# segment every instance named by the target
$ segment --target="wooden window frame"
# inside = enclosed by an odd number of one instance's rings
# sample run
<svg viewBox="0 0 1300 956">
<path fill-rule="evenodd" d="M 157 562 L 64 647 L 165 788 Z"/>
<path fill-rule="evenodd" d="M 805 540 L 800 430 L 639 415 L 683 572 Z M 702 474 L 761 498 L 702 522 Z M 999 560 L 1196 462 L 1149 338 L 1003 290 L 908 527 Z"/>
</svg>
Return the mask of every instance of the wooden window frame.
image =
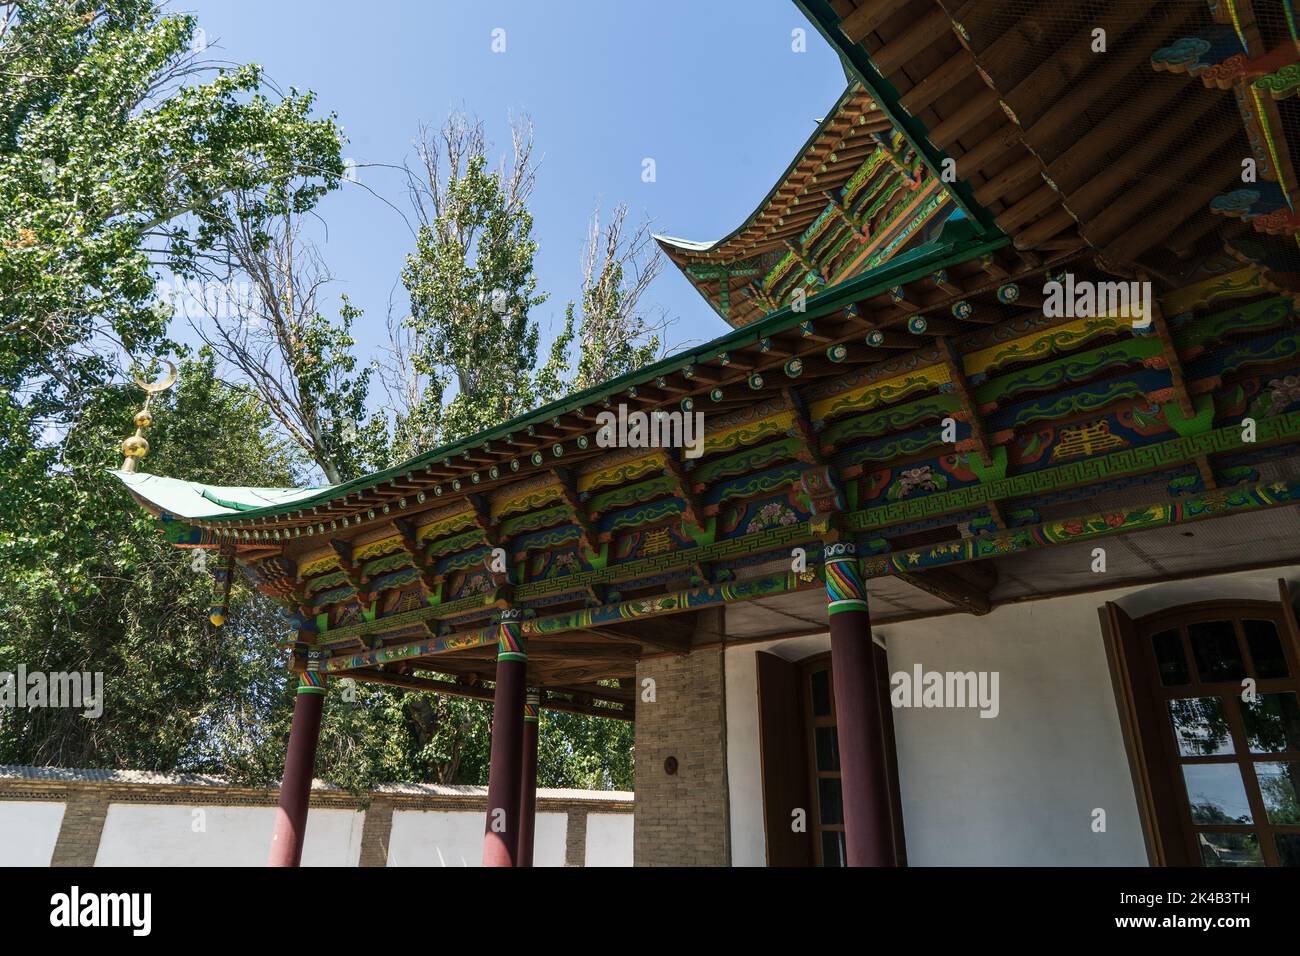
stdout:
<svg viewBox="0 0 1300 956">
<path fill-rule="evenodd" d="M 1237 707 L 1227 706 L 1227 718 L 1234 745 L 1232 754 L 1191 758 L 1180 754 L 1169 721 L 1167 700 L 1195 696 L 1239 696 L 1240 681 L 1202 682 L 1187 635 L 1187 625 L 1203 621 L 1232 619 L 1248 675 L 1254 675 L 1253 659 L 1239 622 L 1251 619 L 1273 620 L 1290 673 L 1289 678 L 1255 678 L 1257 693 L 1300 691 L 1300 633 L 1286 581 L 1279 580 L 1279 601 L 1222 599 L 1194 602 L 1155 611 L 1134 620 L 1112 602 L 1100 609 L 1103 636 L 1149 861 L 1154 866 L 1202 866 L 1202 861 L 1188 801 L 1182 768 L 1185 763 L 1230 763 L 1243 769 L 1243 783 L 1255 823 L 1206 827 L 1216 832 L 1256 832 L 1265 865 L 1277 865 L 1276 847 L 1273 838 L 1276 832 L 1295 832 L 1295 825 L 1269 824 L 1254 774 L 1246 774 L 1247 765 L 1287 760 L 1285 754 L 1253 754 L 1244 746 L 1244 730 Z M 1177 627 L 1191 680 L 1185 686 L 1165 688 L 1161 682 L 1150 636 Z"/>
<path fill-rule="evenodd" d="M 838 824 L 826 824 L 821 821 L 820 779 L 841 779 L 837 750 L 837 769 L 833 771 L 819 771 L 817 765 L 816 732 L 818 728 L 834 727 L 838 736 L 837 706 L 830 653 L 826 652 L 799 661 L 803 690 L 803 726 L 807 748 L 806 777 L 810 795 L 809 830 L 812 835 L 814 866 L 824 867 L 822 832 L 844 832 L 843 814 Z M 810 689 L 814 673 L 825 672 L 830 710 L 828 715 L 818 716 L 813 712 L 813 696 Z"/>
<path fill-rule="evenodd" d="M 840 778 L 840 771 L 818 771 L 816 764 L 816 742 L 815 729 L 819 726 L 838 726 L 838 710 L 835 696 L 831 654 L 828 650 L 796 661 L 800 676 L 800 704 L 806 768 L 805 772 L 808 814 L 808 829 L 811 840 L 812 866 L 823 866 L 821 835 L 822 831 L 843 832 L 844 824 L 822 824 L 817 780 L 823 777 Z M 889 696 L 889 672 L 885 647 L 872 640 L 879 686 L 878 693 L 881 706 L 880 725 L 883 737 L 889 792 L 889 802 L 896 866 L 907 866 L 905 835 L 893 714 Z M 813 672 L 826 670 L 831 708 L 829 716 L 817 717 L 812 713 L 811 679 Z"/>
</svg>

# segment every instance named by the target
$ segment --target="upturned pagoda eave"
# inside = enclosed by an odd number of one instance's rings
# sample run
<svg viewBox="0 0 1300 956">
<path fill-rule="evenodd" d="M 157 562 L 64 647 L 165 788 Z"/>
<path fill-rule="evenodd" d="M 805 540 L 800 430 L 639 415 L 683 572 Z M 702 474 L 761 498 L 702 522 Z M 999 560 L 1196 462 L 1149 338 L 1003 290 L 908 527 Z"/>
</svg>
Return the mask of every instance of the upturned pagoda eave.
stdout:
<svg viewBox="0 0 1300 956">
<path fill-rule="evenodd" d="M 795 4 L 815 27 L 859 82 L 869 91 L 879 108 L 920 155 L 932 174 L 942 179 L 946 164 L 952 162 L 947 153 L 932 144 L 926 125 L 900 106 L 898 90 L 880 72 L 867 54 L 858 44 L 849 42 L 839 28 L 840 18 L 827 0 L 794 0 Z M 988 209 L 977 201 L 968 182 L 960 178 L 949 183 L 952 196 L 965 214 L 973 220 L 982 236 L 996 236 L 1003 234 Z"/>
</svg>

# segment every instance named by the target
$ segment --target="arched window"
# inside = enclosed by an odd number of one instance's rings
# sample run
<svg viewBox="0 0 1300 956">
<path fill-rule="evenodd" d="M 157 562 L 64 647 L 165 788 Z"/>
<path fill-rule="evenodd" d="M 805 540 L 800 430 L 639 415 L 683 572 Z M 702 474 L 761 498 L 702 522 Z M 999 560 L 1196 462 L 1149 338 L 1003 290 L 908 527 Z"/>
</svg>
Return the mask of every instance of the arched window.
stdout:
<svg viewBox="0 0 1300 956">
<path fill-rule="evenodd" d="M 1108 606 L 1119 697 L 1153 862 L 1169 865 L 1242 866 L 1300 866 L 1300 666 L 1290 608 L 1282 601 L 1215 601 L 1192 604 L 1131 620 L 1113 604 Z"/>
</svg>

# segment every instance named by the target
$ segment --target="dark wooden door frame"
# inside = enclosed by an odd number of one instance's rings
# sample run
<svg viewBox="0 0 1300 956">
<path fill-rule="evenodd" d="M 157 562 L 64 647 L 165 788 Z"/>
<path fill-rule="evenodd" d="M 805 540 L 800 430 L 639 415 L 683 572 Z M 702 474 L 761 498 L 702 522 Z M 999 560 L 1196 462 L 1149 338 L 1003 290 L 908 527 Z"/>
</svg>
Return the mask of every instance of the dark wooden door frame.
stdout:
<svg viewBox="0 0 1300 956">
<path fill-rule="evenodd" d="M 830 651 L 813 653 L 792 662 L 766 651 L 756 651 L 757 690 L 759 714 L 759 752 L 766 860 L 769 866 L 814 866 L 820 858 L 821 850 L 817 838 L 818 798 L 814 782 L 817 777 L 809 682 L 812 671 L 830 663 Z M 898 866 L 906 866 L 905 826 L 903 818 L 893 717 L 889 697 L 889 675 L 885 648 L 877 641 L 873 642 L 880 682 L 881 726 L 886 757 L 896 861 Z M 802 839 L 790 833 L 790 812 L 793 807 L 806 808 L 807 830 Z M 831 687 L 832 714 L 835 701 Z"/>
</svg>

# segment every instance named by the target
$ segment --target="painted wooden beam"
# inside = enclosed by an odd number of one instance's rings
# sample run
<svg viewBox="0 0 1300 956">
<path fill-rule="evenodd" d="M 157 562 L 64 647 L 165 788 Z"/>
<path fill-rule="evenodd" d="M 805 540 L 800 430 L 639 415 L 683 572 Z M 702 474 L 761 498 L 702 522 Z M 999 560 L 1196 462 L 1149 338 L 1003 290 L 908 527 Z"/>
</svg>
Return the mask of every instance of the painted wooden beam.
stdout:
<svg viewBox="0 0 1300 956">
<path fill-rule="evenodd" d="M 988 534 L 978 535 L 861 558 L 866 577 L 916 572 L 1064 544 L 1090 541 L 1122 534 L 1300 503 L 1300 482 L 1275 481 L 1172 500 L 1168 499 Z M 656 618 L 676 613 L 821 587 L 820 571 L 808 570 L 703 587 L 530 619 L 522 624 L 525 638 L 624 623 L 635 618 Z M 358 653 L 329 655 L 322 668 L 331 673 L 396 661 L 431 657 L 446 651 L 487 645 L 497 640 L 498 628 L 494 626 L 437 639 L 412 642 Z"/>
</svg>

